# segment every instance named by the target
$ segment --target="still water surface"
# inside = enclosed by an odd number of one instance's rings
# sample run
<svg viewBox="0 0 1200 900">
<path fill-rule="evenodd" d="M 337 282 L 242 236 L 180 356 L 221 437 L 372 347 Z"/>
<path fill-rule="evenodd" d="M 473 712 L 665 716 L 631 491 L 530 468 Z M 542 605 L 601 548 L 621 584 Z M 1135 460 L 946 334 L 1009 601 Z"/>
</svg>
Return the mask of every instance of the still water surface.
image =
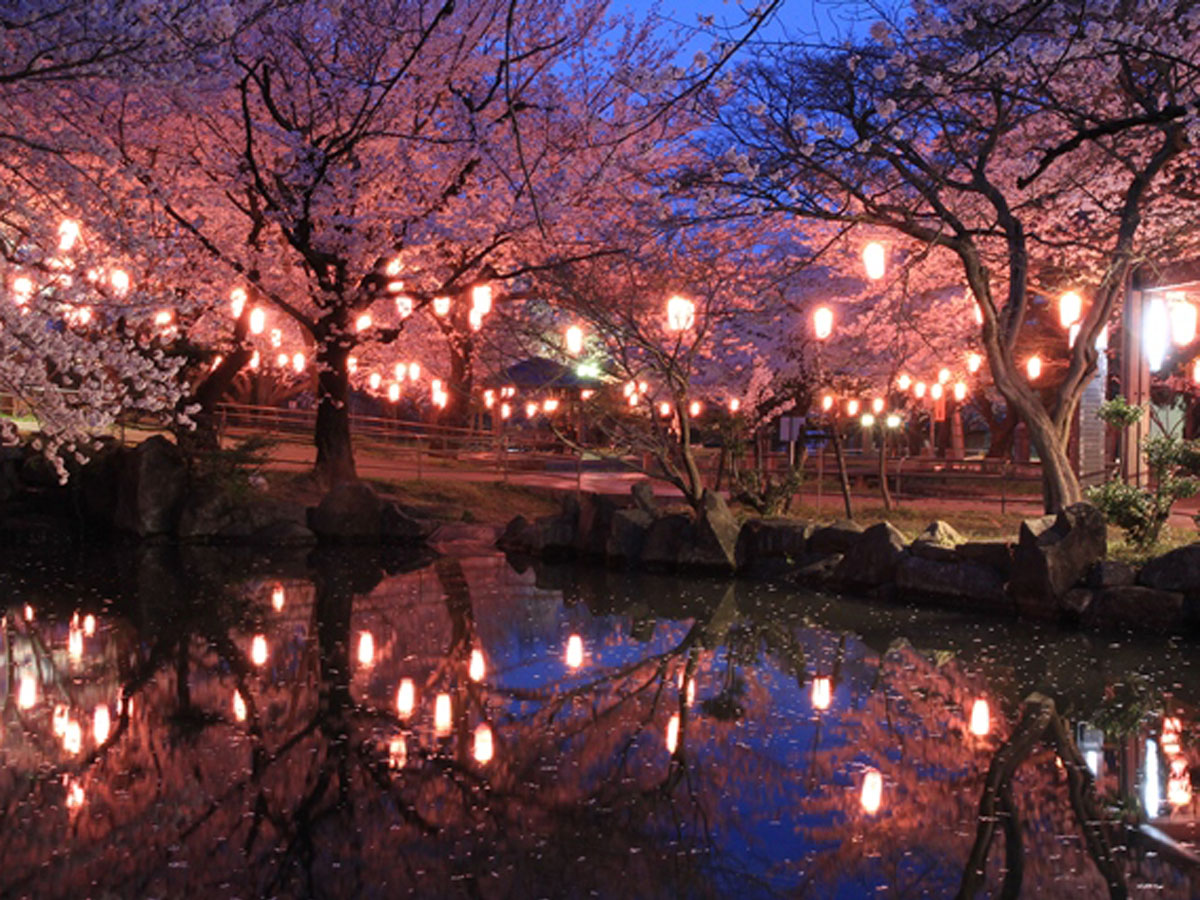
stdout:
<svg viewBox="0 0 1200 900">
<path fill-rule="evenodd" d="M 563 567 L 516 568 L 492 552 L 420 559 L 349 550 L 266 558 L 229 549 L 164 547 L 55 560 L 11 559 L 0 573 L 4 597 L 0 798 L 0 897 L 118 897 L 950 897 L 958 890 L 979 822 L 978 808 L 989 763 L 1020 719 L 1023 697 L 1042 690 L 1065 715 L 1111 817 L 1145 817 L 1186 844 L 1195 836 L 1191 775 L 1200 677 L 1194 643 L 1068 633 L 769 588 Z M 1067 775 L 1054 750 L 1040 743 L 1017 770 L 1012 791 L 1022 826 L 1023 897 L 1096 897 L 1108 894 L 1068 800 Z M 1200 895 L 1197 871 L 1116 827 L 1110 835 L 1130 897 L 1186 898 Z M 988 855 L 981 896 L 998 896 L 1006 867 L 1002 832 Z"/>
</svg>

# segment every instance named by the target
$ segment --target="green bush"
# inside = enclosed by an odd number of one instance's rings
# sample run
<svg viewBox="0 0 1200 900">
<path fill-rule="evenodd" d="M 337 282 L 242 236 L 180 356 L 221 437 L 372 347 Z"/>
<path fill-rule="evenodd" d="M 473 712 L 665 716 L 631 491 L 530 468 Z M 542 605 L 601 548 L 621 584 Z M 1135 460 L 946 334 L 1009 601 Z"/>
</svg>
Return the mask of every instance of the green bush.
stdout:
<svg viewBox="0 0 1200 900">
<path fill-rule="evenodd" d="M 1152 488 L 1143 488 L 1115 480 L 1087 490 L 1087 498 L 1103 512 L 1108 520 L 1122 529 L 1132 544 L 1141 549 L 1149 548 L 1157 542 L 1164 524 L 1168 521 L 1173 504 L 1178 500 L 1193 496 L 1200 490 L 1200 479 L 1194 476 L 1200 471 L 1200 443 L 1169 436 L 1157 436 L 1144 441 L 1144 450 Z M 1143 414 L 1142 408 L 1130 406 L 1121 396 L 1102 405 L 1097 415 L 1108 424 L 1124 428 L 1137 422 Z"/>
</svg>

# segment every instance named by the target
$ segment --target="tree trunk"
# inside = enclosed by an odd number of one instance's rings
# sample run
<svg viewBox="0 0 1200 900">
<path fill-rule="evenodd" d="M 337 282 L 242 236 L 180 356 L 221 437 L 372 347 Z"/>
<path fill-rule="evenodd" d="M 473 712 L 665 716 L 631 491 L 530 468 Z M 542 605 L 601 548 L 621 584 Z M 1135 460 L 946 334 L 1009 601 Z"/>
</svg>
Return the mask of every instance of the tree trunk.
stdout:
<svg viewBox="0 0 1200 900">
<path fill-rule="evenodd" d="M 878 454 L 878 471 L 880 490 L 885 510 L 892 510 L 892 500 L 888 484 L 887 461 L 887 450 L 888 434 L 885 428 L 880 428 L 880 438 Z"/>
<path fill-rule="evenodd" d="M 330 341 L 321 341 L 319 345 L 317 360 L 319 367 L 317 387 L 318 395 L 315 441 L 317 453 L 314 474 L 321 483 L 327 485 L 356 480 L 357 476 L 351 437 L 349 409 L 349 374 L 348 367 L 349 347 Z"/>
<path fill-rule="evenodd" d="M 177 435 L 179 445 L 187 451 L 214 451 L 219 449 L 219 432 L 215 408 L 220 399 L 227 393 L 237 375 L 253 356 L 253 350 L 248 347 L 242 347 L 229 354 L 207 375 L 198 384 L 189 399 L 183 404 L 196 403 L 202 408 L 192 417 L 196 424 L 195 430 L 181 430 Z"/>
<path fill-rule="evenodd" d="M 1062 434 L 1036 397 L 1033 406 L 1026 404 L 1023 397 L 1009 399 L 1009 408 L 1017 412 L 1026 425 L 1032 444 L 1037 450 L 1041 464 L 1044 508 L 1045 513 L 1055 513 L 1070 505 L 1083 501 L 1083 492 L 1068 453 L 1066 436 Z"/>
<path fill-rule="evenodd" d="M 840 486 L 843 498 L 845 511 L 847 519 L 853 520 L 850 487 L 841 440 L 839 423 L 834 421 L 832 429 L 832 438 L 838 470 Z"/>
</svg>

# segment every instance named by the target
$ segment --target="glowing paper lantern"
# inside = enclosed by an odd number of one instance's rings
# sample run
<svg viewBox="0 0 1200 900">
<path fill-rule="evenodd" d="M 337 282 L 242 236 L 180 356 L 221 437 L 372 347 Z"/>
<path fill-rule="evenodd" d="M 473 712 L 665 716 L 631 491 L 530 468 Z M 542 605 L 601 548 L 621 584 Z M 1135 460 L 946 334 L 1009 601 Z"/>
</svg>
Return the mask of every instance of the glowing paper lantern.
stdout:
<svg viewBox="0 0 1200 900">
<path fill-rule="evenodd" d="M 451 299 L 445 296 L 435 298 L 432 305 L 434 314 L 440 317 L 444 317 L 449 313 L 451 304 Z"/>
<path fill-rule="evenodd" d="M 26 304 L 34 292 L 34 285 L 30 278 L 23 276 L 19 276 L 13 280 L 12 286 L 13 298 L 16 305 L 21 306 Z"/>
<path fill-rule="evenodd" d="M 921 399 L 925 396 L 927 388 L 924 382 L 917 382 L 914 386 L 913 391 L 916 398 Z"/>
<path fill-rule="evenodd" d="M 877 398 L 879 397 L 873 399 L 871 404 L 872 412 L 878 415 L 883 411 L 885 404 L 883 398 Z"/>
<path fill-rule="evenodd" d="M 1026 365 L 1027 375 L 1029 381 L 1035 381 L 1040 377 L 1042 370 L 1042 362 L 1039 356 L 1036 355 L 1029 358 Z"/>
<path fill-rule="evenodd" d="M 401 393 L 401 388 L 400 384 L 396 382 L 392 382 L 389 386 L 388 391 L 388 397 L 391 403 L 396 403 L 400 399 Z"/>
<path fill-rule="evenodd" d="M 409 718 L 415 709 L 415 687 L 412 678 L 403 678 L 400 683 L 397 692 L 397 709 L 398 715 L 402 718 Z"/>
<path fill-rule="evenodd" d="M 1200 384 L 1200 358 L 1198 358 L 1193 362 L 1192 375 L 1193 383 Z"/>
<path fill-rule="evenodd" d="M 469 678 L 473 681 L 478 682 L 483 680 L 486 670 L 485 661 L 481 650 L 477 649 L 471 650 L 468 672 Z"/>
<path fill-rule="evenodd" d="M 694 418 L 699 416 L 702 411 L 702 404 L 698 401 L 693 400 L 689 405 L 689 416 Z"/>
<path fill-rule="evenodd" d="M 578 669 L 583 665 L 584 651 L 582 639 L 580 635 L 576 634 L 571 634 L 568 639 L 566 647 L 565 660 L 567 667 L 571 669 Z"/>
<path fill-rule="evenodd" d="M 130 279 L 128 273 L 120 269 L 114 269 L 109 276 L 110 284 L 116 294 L 123 295 L 128 291 L 130 284 Z"/>
<path fill-rule="evenodd" d="M 486 764 L 492 760 L 494 755 L 494 747 L 493 734 L 490 726 L 485 723 L 479 723 L 474 732 L 474 742 L 473 755 L 476 761 L 481 764 Z"/>
<path fill-rule="evenodd" d="M 443 737 L 449 734 L 451 728 L 452 712 L 451 699 L 449 693 L 439 693 L 435 699 L 435 708 L 434 725 L 436 734 Z"/>
<path fill-rule="evenodd" d="M 947 368 L 943 368 L 939 370 L 937 380 L 939 384 L 945 384 L 951 379 L 951 371 Z"/>
<path fill-rule="evenodd" d="M 297 373 L 301 373 L 305 370 L 306 360 L 303 353 L 298 352 L 293 355 L 291 360 L 293 369 Z"/>
<path fill-rule="evenodd" d="M 544 401 L 543 400 L 542 409 L 544 413 L 550 414 L 556 411 L 559 407 L 560 403 L 556 398 L 549 398 Z"/>
<path fill-rule="evenodd" d="M 683 331 L 693 327 L 695 318 L 695 306 L 693 302 L 683 297 L 676 295 L 669 298 L 667 304 L 667 328 L 671 331 Z"/>
<path fill-rule="evenodd" d="M 399 296 L 395 298 L 395 304 L 397 312 L 401 319 L 409 317 L 413 310 L 413 301 L 411 297 L 407 296 Z"/>
<path fill-rule="evenodd" d="M 967 355 L 967 366 L 969 373 L 974 374 L 978 372 L 982 364 L 982 356 L 978 353 L 973 352 Z"/>
<path fill-rule="evenodd" d="M 941 383 L 934 383 L 929 390 L 930 397 L 934 400 L 939 400 L 943 397 L 944 391 L 943 387 Z"/>
<path fill-rule="evenodd" d="M 876 421 L 875 416 L 870 413 L 864 413 L 860 420 L 862 428 L 870 428 L 874 426 Z"/>
<path fill-rule="evenodd" d="M 849 399 L 846 404 L 846 411 L 848 416 L 852 417 L 858 414 L 860 405 L 858 399 Z"/>
<path fill-rule="evenodd" d="M 277 328 L 270 331 L 270 341 L 272 348 L 278 349 L 282 343 L 282 330 Z"/>
<path fill-rule="evenodd" d="M 965 400 L 968 391 L 967 386 L 964 382 L 960 381 L 955 384 L 954 387 L 953 394 L 956 401 L 960 403 Z"/>
<path fill-rule="evenodd" d="M 830 395 L 824 395 L 822 399 L 822 409 L 827 412 L 831 410 L 834 404 L 834 398 Z"/>
<path fill-rule="evenodd" d="M 478 331 L 482 328 L 483 315 L 477 308 L 473 308 L 469 311 L 468 318 L 469 326 L 472 331 Z"/>
<path fill-rule="evenodd" d="M 669 418 L 672 414 L 671 405 L 666 400 L 659 403 L 659 410 L 661 418 Z M 1198 361 L 1198 365 L 1200 365 L 1200 361 Z"/>
<path fill-rule="evenodd" d="M 912 383 L 911 377 L 907 374 L 901 374 L 897 380 L 897 386 L 900 391 L 907 391 Z"/>
<path fill-rule="evenodd" d="M 481 285 L 476 285 L 472 290 L 472 307 L 481 317 L 487 315 L 492 310 L 493 302 L 493 294 L 492 287 L 486 283 Z"/>
<path fill-rule="evenodd" d="M 861 793 L 860 801 L 862 809 L 869 814 L 875 814 L 881 806 L 883 785 L 881 773 L 870 767 L 865 773 Z"/>
<path fill-rule="evenodd" d="M 539 405 L 535 402 L 528 402 L 525 408 L 526 417 L 530 419 L 534 418 L 539 413 Z"/>
<path fill-rule="evenodd" d="M 1068 328 L 1080 320 L 1082 312 L 1082 299 L 1079 294 L 1073 291 L 1069 291 L 1060 296 L 1059 305 L 1060 324 L 1064 328 Z"/>
<path fill-rule="evenodd" d="M 378 390 L 382 382 L 382 376 L 377 372 L 372 372 L 368 378 L 368 384 L 371 390 Z"/>
<path fill-rule="evenodd" d="M 970 716 L 969 729 L 972 734 L 982 737 L 987 735 L 990 730 L 990 711 L 988 701 L 982 698 L 978 698 L 973 703 Z"/>
<path fill-rule="evenodd" d="M 360 665 L 365 666 L 372 666 L 375 654 L 373 637 L 370 631 L 363 631 L 360 635 L 357 651 L 357 658 Z"/>
<path fill-rule="evenodd" d="M 815 337 L 819 340 L 826 340 L 831 336 L 833 327 L 834 319 L 833 313 L 831 309 L 824 306 L 820 306 L 813 312 L 813 327 Z"/>
<path fill-rule="evenodd" d="M 878 280 L 886 274 L 886 249 L 880 242 L 870 242 L 863 247 L 862 256 L 867 277 L 872 280 Z"/>
<path fill-rule="evenodd" d="M 246 291 L 242 288 L 238 287 L 233 289 L 230 296 L 231 306 L 232 318 L 239 319 L 243 313 L 247 297 Z"/>
<path fill-rule="evenodd" d="M 370 314 L 365 313 L 358 316 L 355 323 L 356 331 L 361 332 L 370 328 L 373 322 L 372 318 Z"/>
<path fill-rule="evenodd" d="M 583 345 L 583 333 L 581 328 L 575 324 L 567 328 L 565 335 L 566 351 L 573 356 L 577 355 L 582 351 Z"/>
<path fill-rule="evenodd" d="M 740 400 L 737 398 L 732 398 L 729 402 L 729 409 L 731 414 L 736 414 L 740 408 Z"/>
<path fill-rule="evenodd" d="M 59 235 L 59 249 L 62 251 L 68 251 L 72 249 L 80 235 L 80 227 L 77 221 L 70 219 L 64 219 L 60 224 L 58 231 Z"/>
<path fill-rule="evenodd" d="M 419 363 L 415 362 L 410 362 L 408 369 L 409 380 L 414 382 L 420 379 L 421 368 Z"/>
<path fill-rule="evenodd" d="M 886 419 L 886 424 L 888 428 L 896 428 L 900 426 L 902 419 L 897 413 L 890 413 Z"/>
<path fill-rule="evenodd" d="M 262 666 L 267 662 L 268 656 L 268 648 L 265 635 L 261 634 L 257 634 L 252 638 L 251 658 L 252 663 L 257 666 Z"/>
</svg>

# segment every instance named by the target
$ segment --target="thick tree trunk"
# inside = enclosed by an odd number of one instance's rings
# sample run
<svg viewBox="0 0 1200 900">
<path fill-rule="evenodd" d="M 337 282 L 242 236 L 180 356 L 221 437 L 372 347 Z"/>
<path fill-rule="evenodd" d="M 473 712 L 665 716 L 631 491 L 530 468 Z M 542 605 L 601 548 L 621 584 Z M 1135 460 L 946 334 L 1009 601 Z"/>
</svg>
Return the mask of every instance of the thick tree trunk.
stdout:
<svg viewBox="0 0 1200 900">
<path fill-rule="evenodd" d="M 1057 512 L 1065 507 L 1083 500 L 1082 490 L 1067 451 L 1067 441 L 1058 434 L 1046 413 L 1025 418 L 1031 440 L 1038 452 L 1041 461 L 1044 509 L 1047 514 Z"/>
<path fill-rule="evenodd" d="M 448 340 L 450 367 L 447 382 L 447 404 L 439 413 L 437 417 L 440 424 L 458 427 L 467 427 L 469 423 L 471 405 L 470 401 L 474 389 L 473 378 L 473 341 L 468 337 L 457 335 Z"/>
<path fill-rule="evenodd" d="M 181 431 L 178 436 L 180 446 L 189 451 L 214 451 L 219 449 L 219 436 L 218 421 L 215 410 L 216 405 L 228 391 L 237 375 L 253 356 L 253 350 L 248 347 L 242 347 L 231 353 L 220 362 L 216 368 L 200 381 L 187 403 L 196 403 L 202 408 L 192 417 L 196 424 L 195 430 Z"/>
<path fill-rule="evenodd" d="M 348 366 L 349 348 L 333 342 L 321 343 L 317 356 L 319 368 L 317 386 L 318 400 L 315 439 L 317 453 L 314 474 L 321 483 L 331 485 L 339 482 L 356 480 L 357 476 L 351 437 L 349 410 L 349 377 Z"/>
</svg>

